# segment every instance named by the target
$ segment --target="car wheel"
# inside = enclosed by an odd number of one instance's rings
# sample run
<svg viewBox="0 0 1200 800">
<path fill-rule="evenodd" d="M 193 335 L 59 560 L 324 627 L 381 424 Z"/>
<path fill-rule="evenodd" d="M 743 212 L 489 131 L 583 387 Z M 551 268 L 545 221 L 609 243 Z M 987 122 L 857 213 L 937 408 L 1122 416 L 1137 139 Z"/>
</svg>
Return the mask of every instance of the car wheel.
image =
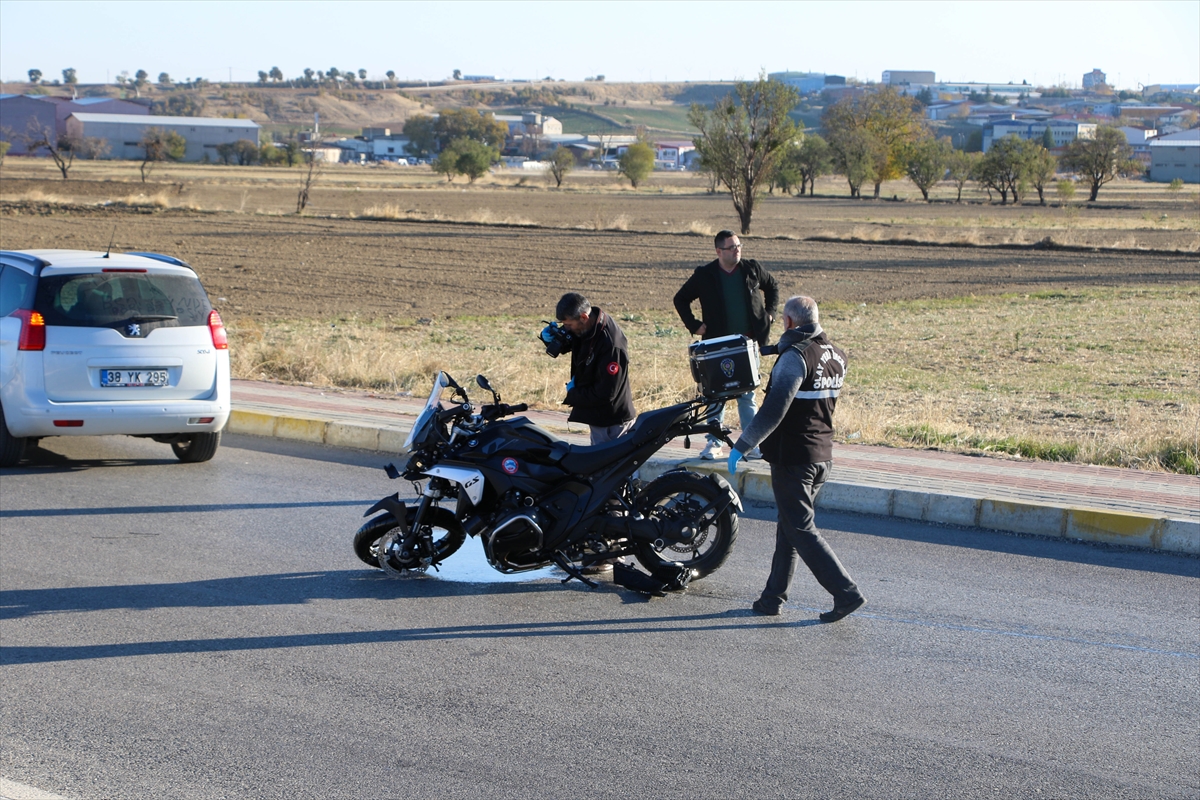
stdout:
<svg viewBox="0 0 1200 800">
<path fill-rule="evenodd" d="M 27 439 L 23 437 L 16 437 L 11 435 L 7 427 L 2 406 L 0 406 L 0 467 L 12 467 L 17 465 L 23 456 L 26 447 Z"/>
<path fill-rule="evenodd" d="M 181 438 L 171 444 L 172 450 L 180 461 L 186 463 L 197 463 L 211 460 L 218 448 L 221 437 L 220 431 L 213 433 L 200 433 Z"/>
</svg>

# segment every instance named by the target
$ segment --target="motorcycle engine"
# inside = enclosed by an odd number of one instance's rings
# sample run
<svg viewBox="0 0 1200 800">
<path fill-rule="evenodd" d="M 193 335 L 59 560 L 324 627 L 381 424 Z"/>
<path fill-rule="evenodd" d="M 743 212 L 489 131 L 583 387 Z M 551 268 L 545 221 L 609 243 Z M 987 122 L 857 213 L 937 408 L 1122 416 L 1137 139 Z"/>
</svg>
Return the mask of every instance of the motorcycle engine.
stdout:
<svg viewBox="0 0 1200 800">
<path fill-rule="evenodd" d="M 506 515 L 482 537 L 486 556 L 490 564 L 499 571 L 508 573 L 538 568 L 546 562 L 539 553 L 543 543 L 543 533 L 536 508 L 510 512 Z"/>
</svg>

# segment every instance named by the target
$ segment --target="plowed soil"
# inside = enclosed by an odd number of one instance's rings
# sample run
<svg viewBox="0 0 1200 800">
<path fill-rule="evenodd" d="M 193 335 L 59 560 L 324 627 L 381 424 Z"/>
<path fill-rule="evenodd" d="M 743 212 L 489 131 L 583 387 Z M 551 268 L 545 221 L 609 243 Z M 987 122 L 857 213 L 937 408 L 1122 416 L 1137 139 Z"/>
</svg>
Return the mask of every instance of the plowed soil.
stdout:
<svg viewBox="0 0 1200 800">
<path fill-rule="evenodd" d="M 54 205 L 26 201 L 0 203 L 0 247 L 7 249 L 58 248 L 105 249 L 111 240 L 116 251 L 145 250 L 173 254 L 193 264 L 222 314 L 270 319 L 328 318 L 352 315 L 412 318 L 459 315 L 548 314 L 563 292 L 577 289 L 605 308 L 630 311 L 670 311 L 672 296 L 694 267 L 713 259 L 712 239 L 708 235 L 429 222 L 406 222 L 177 210 L 146 210 Z M 1194 282 L 1198 276 L 1196 255 L 1034 249 L 1029 247 L 909 246 L 875 243 L 850 244 L 747 237 L 745 257 L 758 259 L 778 276 L 783 296 L 803 292 L 819 299 L 874 303 L 898 299 L 1056 290 L 1082 286 Z M 604 197 L 605 213 L 620 213 L 621 198 Z M 679 217 L 664 226 L 679 231 Z"/>
</svg>

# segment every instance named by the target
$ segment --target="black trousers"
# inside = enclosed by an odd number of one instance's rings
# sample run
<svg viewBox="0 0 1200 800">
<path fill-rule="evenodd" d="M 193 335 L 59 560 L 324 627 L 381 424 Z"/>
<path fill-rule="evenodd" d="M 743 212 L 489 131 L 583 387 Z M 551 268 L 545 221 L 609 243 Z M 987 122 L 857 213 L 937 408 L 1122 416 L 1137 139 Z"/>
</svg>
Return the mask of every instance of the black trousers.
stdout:
<svg viewBox="0 0 1200 800">
<path fill-rule="evenodd" d="M 831 462 L 797 465 L 771 464 L 772 483 L 778 514 L 776 545 L 769 577 L 761 596 L 761 603 L 776 609 L 788 598 L 788 591 L 798 560 L 802 560 L 823 588 L 833 596 L 836 606 L 856 600 L 861 596 L 857 586 L 815 526 L 815 499 L 831 471 Z"/>
</svg>

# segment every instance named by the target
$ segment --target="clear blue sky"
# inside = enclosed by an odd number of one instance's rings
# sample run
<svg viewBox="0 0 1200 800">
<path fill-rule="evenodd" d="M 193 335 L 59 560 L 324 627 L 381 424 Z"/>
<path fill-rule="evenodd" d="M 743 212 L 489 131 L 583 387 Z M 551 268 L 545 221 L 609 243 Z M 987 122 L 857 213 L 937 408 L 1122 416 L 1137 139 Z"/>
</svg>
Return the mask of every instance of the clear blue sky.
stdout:
<svg viewBox="0 0 1200 800">
<path fill-rule="evenodd" d="M 1079 85 L 1085 72 L 1100 67 L 1117 88 L 1135 88 L 1138 83 L 1200 82 L 1200 2 L 721 2 L 355 2 L 257 1 L 61 2 L 57 0 L 0 0 L 0 78 L 23 82 L 30 68 L 40 69 L 47 80 L 61 77 L 61 69 L 74 66 L 82 83 L 113 81 L 119 72 L 145 69 L 154 78 L 164 71 L 176 79 L 255 81 L 258 72 L 278 65 L 289 78 L 306 68 L 366 69 L 373 78 L 393 69 L 399 78 L 441 80 L 456 70 L 505 78 L 564 78 L 572 81 L 603 73 L 609 81 L 724 80 L 753 78 L 759 71 L 808 70 L 880 81 L 883 69 L 932 69 L 940 80 Z"/>
</svg>

